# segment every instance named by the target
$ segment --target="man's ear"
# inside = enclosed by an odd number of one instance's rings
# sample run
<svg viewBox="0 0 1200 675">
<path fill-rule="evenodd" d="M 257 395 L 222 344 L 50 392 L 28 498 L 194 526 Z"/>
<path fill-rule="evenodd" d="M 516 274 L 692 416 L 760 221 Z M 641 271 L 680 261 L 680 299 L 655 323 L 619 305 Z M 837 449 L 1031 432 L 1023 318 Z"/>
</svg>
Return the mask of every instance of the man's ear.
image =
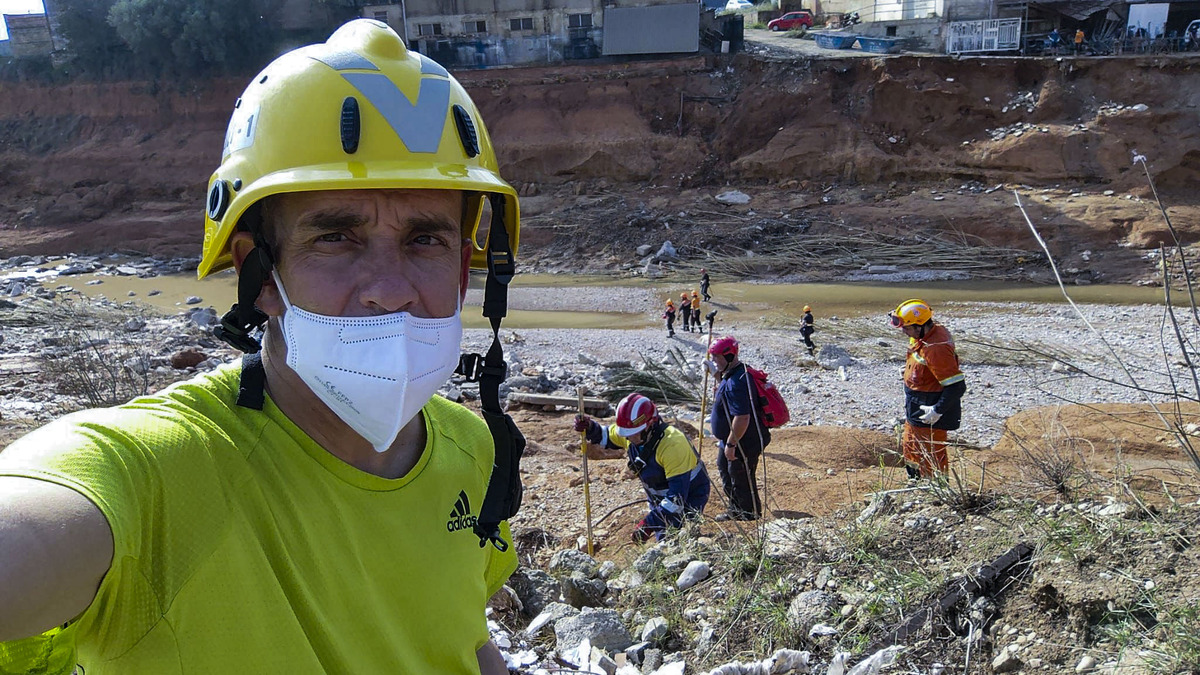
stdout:
<svg viewBox="0 0 1200 675">
<path fill-rule="evenodd" d="M 285 308 L 272 276 L 268 274 L 263 282 L 262 287 L 255 304 L 260 310 L 269 316 L 278 317 L 284 313 Z M 230 248 L 234 266 L 240 277 L 243 265 L 250 253 L 255 247 L 253 235 L 244 231 L 234 233 L 230 239 Z"/>
</svg>

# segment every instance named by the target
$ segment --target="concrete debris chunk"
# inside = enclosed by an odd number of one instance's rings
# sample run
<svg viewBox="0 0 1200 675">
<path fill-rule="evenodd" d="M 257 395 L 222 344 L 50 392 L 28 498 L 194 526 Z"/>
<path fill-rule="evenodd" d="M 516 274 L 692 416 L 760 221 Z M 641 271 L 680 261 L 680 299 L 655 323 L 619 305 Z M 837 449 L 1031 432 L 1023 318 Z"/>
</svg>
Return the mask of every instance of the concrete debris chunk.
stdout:
<svg viewBox="0 0 1200 675">
<path fill-rule="evenodd" d="M 715 198 L 719 203 L 734 205 L 743 205 L 750 203 L 750 196 L 745 193 L 738 190 L 731 190 L 718 194 Z"/>
</svg>

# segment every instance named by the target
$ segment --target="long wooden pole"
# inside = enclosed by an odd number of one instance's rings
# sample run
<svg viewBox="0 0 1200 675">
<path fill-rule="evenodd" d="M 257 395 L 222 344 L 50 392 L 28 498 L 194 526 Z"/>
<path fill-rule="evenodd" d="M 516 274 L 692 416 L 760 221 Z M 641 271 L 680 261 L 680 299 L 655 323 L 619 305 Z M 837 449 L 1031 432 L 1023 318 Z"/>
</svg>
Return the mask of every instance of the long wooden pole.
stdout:
<svg viewBox="0 0 1200 675">
<path fill-rule="evenodd" d="M 710 371 L 706 364 L 704 367 L 704 376 L 702 394 L 702 403 L 699 420 L 699 427 L 697 443 L 697 452 L 702 459 L 703 455 L 704 432 L 706 419 L 706 411 L 708 392 L 708 383 Z M 713 316 L 710 314 L 708 318 L 708 344 L 704 356 L 705 362 L 709 357 L 709 351 L 711 347 L 713 339 Z"/>
<path fill-rule="evenodd" d="M 586 436 L 586 430 L 580 432 L 583 476 L 587 546 L 587 552 L 589 556 L 594 555 L 591 511 L 590 496 L 590 481 L 588 463 L 588 442 Z M 585 415 L 583 387 L 577 387 L 578 405 L 578 415 Z"/>
</svg>

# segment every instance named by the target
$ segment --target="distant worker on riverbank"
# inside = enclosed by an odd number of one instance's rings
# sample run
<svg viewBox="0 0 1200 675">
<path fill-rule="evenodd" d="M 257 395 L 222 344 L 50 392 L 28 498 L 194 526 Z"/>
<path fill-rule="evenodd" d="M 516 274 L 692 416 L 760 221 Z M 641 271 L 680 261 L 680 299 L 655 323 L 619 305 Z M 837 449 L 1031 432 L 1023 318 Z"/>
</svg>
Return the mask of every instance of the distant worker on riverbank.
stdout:
<svg viewBox="0 0 1200 675">
<path fill-rule="evenodd" d="M 237 301 L 214 334 L 246 354 L 241 358 L 120 406 L 74 412 L 30 433 L 0 453 L 0 673 L 508 673 L 503 656 L 489 637 L 485 605 L 518 565 L 516 546 L 506 522 L 520 502 L 519 459 L 525 440 L 499 404 L 505 364 L 498 336 L 486 358 L 461 354 L 463 304 L 471 269 L 487 269 L 485 310 L 496 330 L 505 311 L 519 229 L 517 192 L 501 177 L 491 139 L 472 100 L 454 77 L 380 21 L 356 19 L 338 28 L 326 42 L 288 51 L 266 66 L 237 98 L 216 168 L 208 180 L 198 278 L 236 269 Z M 482 416 L 436 394 L 462 363 L 478 375 Z M 491 205 L 484 250 L 475 245 L 479 221 Z"/>
<path fill-rule="evenodd" d="M 687 332 L 692 332 L 692 310 L 689 296 L 686 291 L 681 293 L 680 297 L 679 310 L 682 314 L 683 330 Z"/>
<path fill-rule="evenodd" d="M 666 327 L 668 331 L 668 337 L 675 337 L 674 325 L 676 314 L 676 309 L 673 300 L 669 299 L 666 302 L 665 310 L 662 316 L 666 322 Z"/>
<path fill-rule="evenodd" d="M 701 303 L 699 295 L 697 291 L 693 290 L 691 294 L 690 303 L 693 325 L 700 334 L 704 333 L 703 325 L 701 319 Z"/>
<path fill-rule="evenodd" d="M 934 321 L 931 306 L 919 299 L 909 299 L 900 304 L 888 316 L 891 325 L 901 330 L 910 339 L 903 374 L 905 398 L 905 422 L 902 446 L 909 478 L 928 477 L 948 471 L 948 458 L 946 450 L 947 431 L 958 429 L 961 421 L 961 400 L 966 391 L 965 376 L 961 371 L 952 336 L 946 328 Z"/>
<path fill-rule="evenodd" d="M 628 472 L 640 479 L 649 504 L 649 511 L 640 521 L 632 536 L 633 540 L 640 543 L 652 538 L 661 540 L 670 528 L 679 528 L 686 517 L 703 512 L 711 491 L 711 483 L 705 467 L 698 454 L 683 432 L 662 420 L 652 400 L 639 393 L 631 393 L 618 404 L 615 424 L 605 427 L 585 415 L 577 415 L 573 426 L 577 432 L 584 432 L 590 448 L 622 449 L 626 451 Z"/>
<path fill-rule="evenodd" d="M 806 305 L 802 308 L 804 313 L 801 322 L 800 333 L 810 356 L 813 356 L 815 351 L 815 345 L 811 339 L 812 334 L 815 332 L 814 319 L 811 310 L 811 306 Z"/>
<path fill-rule="evenodd" d="M 701 272 L 700 285 L 700 291 L 703 296 L 703 300 L 707 302 L 711 301 L 711 296 L 709 292 L 710 286 L 710 277 L 706 270 L 702 268 L 700 271 Z"/>
<path fill-rule="evenodd" d="M 723 336 L 713 342 L 709 350 L 709 367 L 719 378 L 709 422 L 713 436 L 718 440 L 719 453 L 717 464 L 729 510 L 726 514 L 719 515 L 716 519 L 756 520 L 763 514 L 756 476 L 760 457 L 771 439 L 770 431 L 760 420 L 755 400 L 757 396 L 745 365 L 739 359 L 739 342 L 731 336 Z"/>
</svg>

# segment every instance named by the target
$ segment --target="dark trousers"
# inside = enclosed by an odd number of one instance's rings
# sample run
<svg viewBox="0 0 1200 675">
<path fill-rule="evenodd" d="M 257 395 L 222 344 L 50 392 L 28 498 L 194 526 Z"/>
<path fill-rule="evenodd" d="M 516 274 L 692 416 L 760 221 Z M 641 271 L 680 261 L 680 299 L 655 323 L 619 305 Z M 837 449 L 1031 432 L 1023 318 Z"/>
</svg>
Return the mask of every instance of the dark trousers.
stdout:
<svg viewBox="0 0 1200 675">
<path fill-rule="evenodd" d="M 758 489 L 756 473 L 762 451 L 745 452 L 739 447 L 736 452 L 736 459 L 732 461 L 727 460 L 723 449 L 719 451 L 717 465 L 722 482 L 723 491 L 730 506 L 731 514 L 738 519 L 751 520 L 761 517 L 762 507 Z"/>
<path fill-rule="evenodd" d="M 691 328 L 690 329 L 692 314 L 690 307 L 682 307 L 681 310 L 683 326 L 683 330 L 690 332 Z"/>
<path fill-rule="evenodd" d="M 674 315 L 668 315 L 666 321 L 666 325 L 668 332 L 668 336 L 670 337 L 674 336 L 675 332 L 673 327 L 674 321 Z"/>
<path fill-rule="evenodd" d="M 813 331 L 801 329 L 801 334 L 805 345 L 808 350 L 810 355 L 812 355 L 815 349 L 815 344 L 812 342 L 811 337 Z"/>
</svg>

